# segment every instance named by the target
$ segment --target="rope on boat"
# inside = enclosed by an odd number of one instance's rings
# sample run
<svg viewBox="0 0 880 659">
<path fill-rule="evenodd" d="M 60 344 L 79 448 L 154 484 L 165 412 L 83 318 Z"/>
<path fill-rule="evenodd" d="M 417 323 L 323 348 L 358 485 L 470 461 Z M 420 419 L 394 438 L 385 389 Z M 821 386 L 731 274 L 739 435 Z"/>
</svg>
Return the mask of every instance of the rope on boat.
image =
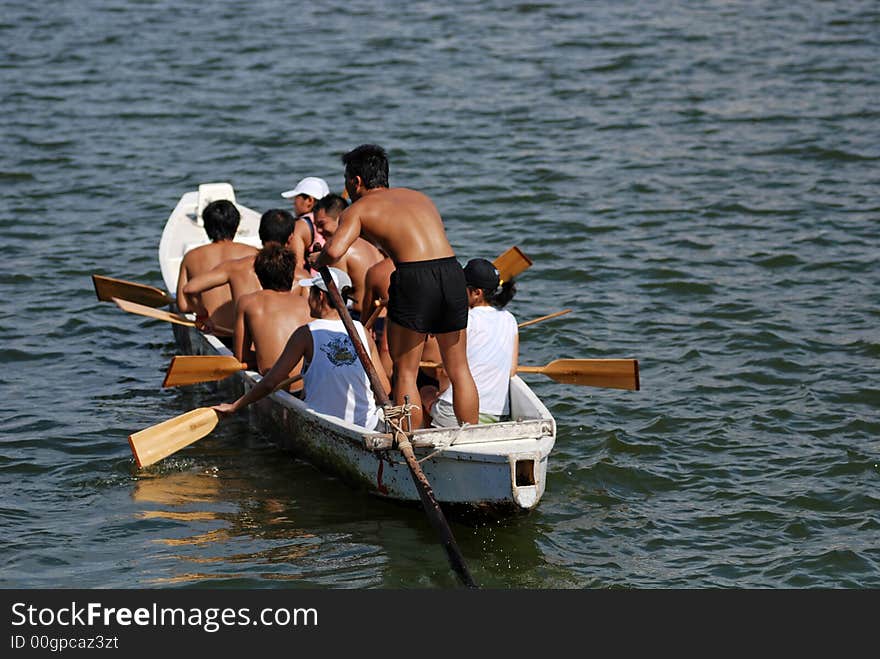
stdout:
<svg viewBox="0 0 880 659">
<path fill-rule="evenodd" d="M 406 420 L 407 427 L 411 428 L 411 412 L 413 408 L 421 410 L 420 406 L 409 403 L 407 396 L 405 404 L 398 406 L 392 406 L 388 405 L 382 408 L 387 431 L 393 435 L 398 448 L 410 445 L 409 436 L 402 426 L 402 420 Z M 463 430 L 472 424 L 466 423 L 456 429 L 456 433 L 450 441 L 438 447 L 431 453 L 416 461 L 420 464 L 437 456 L 447 449 L 455 445 Z M 396 464 L 406 464 L 405 462 L 389 459 L 389 462 Z"/>
</svg>

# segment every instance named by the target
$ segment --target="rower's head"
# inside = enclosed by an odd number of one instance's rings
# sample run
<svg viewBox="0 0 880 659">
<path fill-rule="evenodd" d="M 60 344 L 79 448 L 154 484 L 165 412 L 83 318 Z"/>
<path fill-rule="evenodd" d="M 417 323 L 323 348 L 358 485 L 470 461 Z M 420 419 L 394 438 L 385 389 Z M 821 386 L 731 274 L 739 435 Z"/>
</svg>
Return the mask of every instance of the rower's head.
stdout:
<svg viewBox="0 0 880 659">
<path fill-rule="evenodd" d="M 301 286 L 309 288 L 308 304 L 312 318 L 324 318 L 336 311 L 331 301 L 329 292 L 321 274 L 319 273 L 310 279 L 298 280 Z M 339 269 L 330 267 L 330 274 L 343 300 L 346 301 L 353 286 L 351 279 L 347 273 Z"/>
<path fill-rule="evenodd" d="M 470 259 L 464 268 L 465 279 L 467 284 L 469 307 L 485 305 L 490 305 L 499 309 L 503 308 L 513 297 L 516 291 L 515 282 L 512 280 L 501 283 L 499 272 L 491 261 L 481 258 Z"/>
<path fill-rule="evenodd" d="M 387 154 L 383 148 L 374 144 L 363 144 L 350 151 L 342 156 L 342 161 L 345 166 L 344 174 L 345 188 L 352 201 L 356 201 L 367 190 L 389 187 L 389 167 Z"/>
<path fill-rule="evenodd" d="M 295 255 L 278 242 L 268 242 L 257 254 L 254 261 L 254 270 L 263 289 L 284 292 L 290 291 L 292 287 L 295 267 Z"/>
<path fill-rule="evenodd" d="M 240 220 L 240 214 L 235 204 L 228 200 L 223 199 L 211 202 L 204 209 L 202 215 L 206 233 L 212 242 L 233 239 L 237 231 Z"/>
<path fill-rule="evenodd" d="M 329 239 L 336 231 L 338 227 L 339 218 L 343 210 L 348 206 L 348 202 L 341 196 L 336 194 L 331 193 L 322 198 L 315 204 L 314 211 L 314 224 L 315 228 L 325 239 Z"/>
<path fill-rule="evenodd" d="M 262 214 L 259 229 L 259 236 L 264 246 L 273 242 L 286 246 L 294 229 L 295 218 L 289 211 L 276 208 L 268 210 Z"/>
<path fill-rule="evenodd" d="M 310 176 L 300 180 L 294 188 L 282 193 L 282 197 L 293 200 L 292 201 L 296 217 L 312 212 L 315 203 L 329 193 L 329 187 L 324 179 Z"/>
</svg>

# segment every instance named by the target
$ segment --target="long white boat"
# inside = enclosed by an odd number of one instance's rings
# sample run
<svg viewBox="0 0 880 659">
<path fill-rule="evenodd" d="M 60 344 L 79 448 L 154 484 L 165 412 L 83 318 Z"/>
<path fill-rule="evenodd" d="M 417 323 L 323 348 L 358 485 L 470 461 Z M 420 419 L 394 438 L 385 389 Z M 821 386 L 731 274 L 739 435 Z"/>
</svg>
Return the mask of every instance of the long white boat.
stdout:
<svg viewBox="0 0 880 659">
<path fill-rule="evenodd" d="M 510 382 L 511 421 L 446 429 L 420 429 L 414 432 L 411 444 L 439 503 L 474 505 L 502 510 L 527 510 L 536 507 L 545 490 L 548 459 L 555 442 L 556 426 L 554 418 L 525 382 L 515 375 Z M 392 446 L 391 435 L 374 431 L 308 409 L 303 401 L 281 390 L 247 407 L 251 423 L 268 431 L 281 448 L 288 449 L 317 466 L 384 498 L 418 501 L 419 497 L 404 459 Z M 226 198 L 235 201 L 233 188 L 227 183 L 201 185 L 198 190 L 185 193 L 174 208 L 163 231 L 158 255 L 167 291 L 175 294 L 180 261 L 188 249 L 209 242 L 200 218 L 202 209 L 211 199 Z M 173 333 L 183 355 L 231 355 L 228 349 L 217 337 L 174 323 Z M 235 202 L 242 215 L 236 240 L 259 246 L 258 229 L 260 214 Z M 254 386 L 261 376 L 255 371 L 241 371 L 234 376 L 238 393 Z"/>
</svg>

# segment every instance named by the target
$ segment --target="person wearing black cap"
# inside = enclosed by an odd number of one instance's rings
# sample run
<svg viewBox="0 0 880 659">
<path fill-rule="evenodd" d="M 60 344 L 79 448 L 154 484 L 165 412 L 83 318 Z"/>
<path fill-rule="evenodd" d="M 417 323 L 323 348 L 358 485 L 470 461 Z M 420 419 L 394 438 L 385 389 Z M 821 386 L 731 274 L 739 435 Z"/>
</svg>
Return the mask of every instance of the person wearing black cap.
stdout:
<svg viewBox="0 0 880 659">
<path fill-rule="evenodd" d="M 509 380 L 516 372 L 518 364 L 518 328 L 516 318 L 503 308 L 513 297 L 516 288 L 512 280 L 500 286 L 498 271 L 489 260 L 478 258 L 469 261 L 464 269 L 468 292 L 469 310 L 467 333 L 467 360 L 478 390 L 480 423 L 494 423 L 509 416 Z M 451 392 L 442 369 L 438 369 L 440 389 L 429 386 L 423 387 L 420 392 L 426 415 L 430 416 L 432 425 L 442 427 L 458 425 L 452 406 Z"/>
</svg>

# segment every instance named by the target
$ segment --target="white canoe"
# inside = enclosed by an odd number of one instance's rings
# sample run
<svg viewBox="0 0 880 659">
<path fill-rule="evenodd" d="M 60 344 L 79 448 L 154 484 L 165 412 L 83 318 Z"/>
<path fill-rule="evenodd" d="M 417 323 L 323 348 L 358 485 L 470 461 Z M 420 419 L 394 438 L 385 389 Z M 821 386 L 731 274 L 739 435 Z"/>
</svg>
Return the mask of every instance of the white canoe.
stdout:
<svg viewBox="0 0 880 659">
<path fill-rule="evenodd" d="M 525 382 L 515 375 L 510 385 L 511 421 L 460 428 L 416 430 L 412 441 L 416 454 L 439 502 L 527 510 L 536 506 L 545 491 L 548 457 L 555 443 L 556 427 L 554 418 Z M 251 423 L 267 431 L 280 446 L 351 483 L 387 498 L 418 501 L 419 497 L 402 456 L 391 448 L 390 436 L 348 423 L 341 419 L 317 413 L 307 408 L 301 400 L 285 392 L 277 392 L 247 408 Z M 197 211 L 206 194 L 193 191 L 184 194 L 171 214 L 162 235 L 159 253 L 162 272 L 168 292 L 175 292 L 180 261 L 186 250 L 209 241 L 197 218 Z M 189 327 L 174 324 L 174 334 L 182 354 L 232 354 L 217 338 Z M 242 214 L 242 222 L 236 240 L 257 245 L 258 213 L 237 204 Z M 260 380 L 260 375 L 252 371 L 242 371 L 234 376 L 237 391 L 248 389 Z"/>
</svg>

